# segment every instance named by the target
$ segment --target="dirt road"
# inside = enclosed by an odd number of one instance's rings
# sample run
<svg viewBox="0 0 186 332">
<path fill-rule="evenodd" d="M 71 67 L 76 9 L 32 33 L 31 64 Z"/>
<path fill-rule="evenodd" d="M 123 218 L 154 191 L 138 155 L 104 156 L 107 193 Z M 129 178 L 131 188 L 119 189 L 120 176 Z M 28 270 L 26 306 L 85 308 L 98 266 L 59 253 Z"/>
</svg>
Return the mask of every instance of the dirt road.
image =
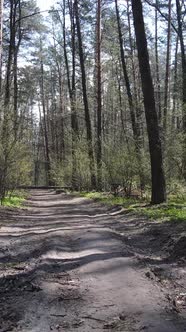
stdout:
<svg viewBox="0 0 186 332">
<path fill-rule="evenodd" d="M 31 192 L 31 198 L 27 204 L 27 211 L 7 214 L 5 220 L 1 222 L 0 235 L 0 332 L 10 331 L 25 332 L 73 331 L 81 332 L 102 331 L 120 331 L 179 332 L 186 331 L 186 321 L 171 310 L 169 303 L 161 287 L 149 277 L 145 266 L 138 261 L 128 245 L 114 230 L 114 226 L 120 216 L 92 201 L 63 194 L 57 195 L 53 192 L 45 191 Z"/>
</svg>

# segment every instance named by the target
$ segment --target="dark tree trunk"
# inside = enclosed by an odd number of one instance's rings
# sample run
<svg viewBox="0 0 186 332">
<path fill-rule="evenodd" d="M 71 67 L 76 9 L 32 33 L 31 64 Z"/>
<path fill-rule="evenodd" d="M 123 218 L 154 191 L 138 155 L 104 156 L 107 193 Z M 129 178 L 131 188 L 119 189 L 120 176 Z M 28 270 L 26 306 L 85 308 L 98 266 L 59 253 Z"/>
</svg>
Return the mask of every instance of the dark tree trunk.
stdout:
<svg viewBox="0 0 186 332">
<path fill-rule="evenodd" d="M 120 68 L 116 67 L 116 73 L 118 85 L 119 102 L 120 110 L 120 114 L 122 129 L 126 143 L 127 148 L 129 155 L 131 152 L 130 147 L 129 140 L 127 136 L 126 127 L 126 122 L 124 118 L 124 113 L 122 99 L 121 82 L 120 72 Z"/>
<path fill-rule="evenodd" d="M 8 52 L 8 58 L 6 71 L 5 86 L 5 98 L 4 100 L 5 108 L 9 105 L 10 99 L 10 95 L 11 77 L 12 76 L 11 73 L 12 67 L 13 57 L 15 46 L 15 23 L 14 25 L 15 19 L 15 12 L 14 3 L 15 2 L 11 1 L 10 6 L 10 13 L 9 17 L 10 25 L 10 38 Z"/>
<path fill-rule="evenodd" d="M 183 132 L 184 136 L 183 155 L 183 174 L 185 181 L 186 179 L 186 57 L 184 40 L 184 36 L 183 32 L 184 26 L 183 28 L 182 12 L 181 7 L 180 0 L 176 0 L 177 15 L 178 27 L 178 34 L 180 42 L 181 49 L 182 69 L 182 97 L 183 117 Z"/>
<path fill-rule="evenodd" d="M 168 7 L 168 26 L 167 39 L 167 43 L 166 62 L 166 69 L 165 76 L 164 99 L 163 112 L 164 110 L 163 119 L 164 138 L 164 142 L 166 137 L 167 122 L 167 118 L 168 100 L 169 85 L 170 69 L 170 58 L 171 40 L 171 0 L 169 0 Z"/>
<path fill-rule="evenodd" d="M 123 38 L 121 28 L 120 16 L 119 11 L 118 4 L 118 0 L 115 0 L 116 17 L 117 17 L 118 32 L 120 48 L 121 61 L 122 65 L 123 73 L 124 78 L 127 92 L 129 107 L 133 133 L 135 145 L 136 152 L 139 165 L 139 169 L 140 183 L 141 189 L 143 190 L 145 185 L 144 182 L 144 175 L 142 157 L 140 139 L 140 134 L 139 125 L 138 125 L 136 116 L 139 116 L 140 111 L 138 106 L 137 103 L 135 104 L 131 89 L 129 78 L 129 77 L 126 64 L 124 51 Z M 129 30 L 129 35 L 130 33 L 130 28 Z M 134 85 L 135 87 L 135 83 L 134 81 Z"/>
<path fill-rule="evenodd" d="M 79 130 L 77 114 L 76 107 L 76 44 L 76 37 L 75 32 L 76 34 L 75 19 L 75 13 L 74 4 L 72 0 L 71 0 L 69 4 L 69 8 L 71 25 L 71 46 L 72 62 L 71 91 L 70 96 L 71 94 L 71 117 L 72 137 L 72 185 L 75 190 L 78 190 L 77 175 L 77 167 L 76 152 L 77 140 L 79 136 Z"/>
<path fill-rule="evenodd" d="M 21 24 L 21 4 L 20 0 L 18 0 L 17 3 L 18 8 L 16 8 L 14 9 L 18 11 L 18 15 L 19 19 L 16 25 L 16 16 L 14 17 L 14 21 L 13 23 L 15 27 L 15 33 L 14 38 L 17 39 L 17 43 L 15 40 L 14 45 L 14 52 L 13 67 L 13 71 L 14 91 L 14 132 L 15 140 L 17 140 L 17 136 L 19 127 L 18 120 L 18 56 L 19 50 L 21 43 L 22 39 Z"/>
<path fill-rule="evenodd" d="M 176 128 L 175 127 L 176 121 L 176 103 L 178 96 L 178 64 L 178 42 L 179 40 L 177 35 L 176 42 L 175 56 L 174 65 L 174 78 L 173 95 L 173 100 L 172 117 L 172 122 L 171 120 L 172 125 L 172 129 Z"/>
<path fill-rule="evenodd" d="M 163 169 L 162 150 L 159 132 L 158 121 L 155 102 L 154 93 L 154 89 L 152 81 L 147 44 L 143 15 L 142 5 L 141 0 L 132 0 L 132 6 L 134 21 L 134 26 L 135 30 L 138 53 L 139 64 L 141 76 L 143 94 L 144 98 L 145 113 L 146 117 L 148 135 L 149 141 L 149 145 L 151 164 L 152 188 L 152 193 L 151 200 L 152 204 L 156 204 L 161 203 L 166 201 L 166 193 L 165 178 Z"/>
<path fill-rule="evenodd" d="M 181 50 L 182 68 L 182 91 L 183 109 L 184 113 L 183 114 L 183 126 L 185 133 L 186 131 L 186 57 L 184 40 L 183 29 L 184 29 L 182 19 L 181 11 L 181 7 L 180 0 L 176 0 L 177 13 L 178 27 L 178 33 L 180 41 Z"/>
<path fill-rule="evenodd" d="M 118 2 L 119 1 L 115 0 L 116 16 L 117 17 L 118 31 L 119 38 L 120 50 L 121 60 L 124 78 L 126 86 L 127 93 L 129 105 L 131 119 L 134 137 L 136 136 L 137 132 L 136 123 L 136 119 L 135 114 L 133 101 L 131 89 L 127 69 L 125 58 L 123 43 L 123 38 L 121 28 L 120 18 L 118 6 Z"/>
<path fill-rule="evenodd" d="M 76 142 L 78 137 L 79 131 L 78 126 L 78 122 L 76 110 L 76 97 L 75 76 L 76 65 L 75 62 L 75 56 L 76 52 L 75 47 L 75 31 L 74 6 L 72 2 L 73 1 L 68 1 L 69 13 L 70 13 L 71 33 L 71 42 L 72 64 L 72 75 L 70 75 L 69 64 L 67 52 L 66 37 L 66 23 L 65 14 L 66 16 L 65 9 L 65 0 L 63 3 L 63 31 L 64 53 L 65 63 L 67 74 L 68 89 L 69 93 L 71 108 L 71 118 L 72 140 L 72 185 L 75 190 L 77 189 L 77 170 L 76 153 L 75 148 L 76 150 Z"/>
<path fill-rule="evenodd" d="M 3 31 L 3 14 L 4 0 L 0 0 L 0 95 L 1 97 L 2 87 L 2 49 L 3 45 L 2 47 Z"/>
<path fill-rule="evenodd" d="M 101 73 L 101 0 L 98 0 L 97 7 L 97 15 L 96 36 L 96 66 L 97 78 L 96 82 L 97 86 L 97 135 L 97 189 L 100 190 L 102 189 L 102 97 L 101 78 L 102 80 Z"/>
<path fill-rule="evenodd" d="M 91 122 L 89 109 L 87 92 L 86 79 L 83 48 L 81 31 L 79 13 L 78 2 L 79 1 L 75 0 L 74 5 L 75 14 L 76 20 L 77 32 L 79 51 L 80 65 L 81 71 L 83 99 L 84 104 L 85 118 L 86 127 L 87 135 L 88 150 L 90 166 L 91 180 L 91 186 L 92 188 L 96 188 L 95 166 L 93 148 L 92 133 Z"/>
<path fill-rule="evenodd" d="M 156 90 L 157 99 L 156 97 L 157 105 L 157 109 L 159 121 L 161 121 L 162 116 L 161 111 L 161 90 L 160 81 L 159 64 L 158 46 L 158 12 L 156 8 L 155 9 L 155 54 L 156 72 Z M 156 5 L 158 5 L 158 0 L 156 0 Z"/>
<path fill-rule="evenodd" d="M 41 73 L 40 86 L 41 98 L 43 113 L 43 127 L 44 131 L 45 149 L 45 163 L 46 171 L 47 185 L 52 185 L 51 176 L 51 165 L 50 161 L 49 144 L 48 136 L 47 123 L 47 114 L 45 101 L 44 84 L 44 72 L 43 63 L 41 60 Z"/>
</svg>

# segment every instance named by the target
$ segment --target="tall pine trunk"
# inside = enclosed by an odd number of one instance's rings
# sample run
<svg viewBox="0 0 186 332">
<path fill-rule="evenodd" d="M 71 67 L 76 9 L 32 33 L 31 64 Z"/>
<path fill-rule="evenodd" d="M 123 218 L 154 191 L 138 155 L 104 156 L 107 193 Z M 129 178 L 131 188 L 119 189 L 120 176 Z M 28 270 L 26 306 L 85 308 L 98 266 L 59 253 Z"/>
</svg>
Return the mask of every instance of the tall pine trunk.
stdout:
<svg viewBox="0 0 186 332">
<path fill-rule="evenodd" d="M 160 137 L 158 123 L 158 119 L 155 102 L 154 93 L 154 89 L 152 81 L 151 71 L 149 61 L 149 57 L 147 45 L 147 41 L 145 31 L 142 6 L 141 0 L 132 0 L 132 6 L 134 21 L 134 26 L 135 30 L 138 53 L 139 64 L 141 77 L 146 119 L 148 135 L 151 165 L 152 191 L 151 200 L 152 204 L 158 204 L 166 201 L 166 189 L 164 171 L 163 169 L 162 150 Z"/>
<path fill-rule="evenodd" d="M 2 49 L 3 45 L 2 47 L 3 33 L 3 14 L 4 0 L 0 0 L 0 94 L 1 96 L 2 84 Z"/>
<path fill-rule="evenodd" d="M 97 91 L 97 152 L 97 189 L 100 190 L 102 189 L 102 104 L 101 73 L 101 0 L 98 0 L 97 7 L 97 14 L 96 35 L 96 69 L 97 75 L 96 79 Z"/>
<path fill-rule="evenodd" d="M 76 148 L 76 143 L 78 136 L 79 131 L 78 128 L 78 121 L 76 111 L 76 98 L 75 75 L 75 56 L 76 52 L 75 47 L 75 30 L 74 5 L 72 1 L 68 2 L 69 11 L 70 15 L 71 31 L 71 42 L 72 64 L 72 74 L 70 77 L 69 63 L 67 50 L 66 35 L 66 19 L 65 0 L 63 2 L 63 36 L 64 52 L 65 64 L 67 75 L 68 88 L 70 100 L 71 110 L 71 118 L 72 140 L 72 185 L 75 190 L 77 190 L 77 173 Z"/>
<path fill-rule="evenodd" d="M 183 160 L 182 158 L 183 166 L 183 174 L 185 181 L 186 179 L 186 54 L 185 49 L 184 36 L 183 29 L 184 29 L 183 25 L 182 14 L 182 10 L 180 2 L 180 0 L 176 0 L 177 15 L 178 27 L 178 34 L 180 42 L 181 51 L 182 69 L 182 97 L 183 117 L 183 132 L 184 136 L 183 153 Z"/>
<path fill-rule="evenodd" d="M 156 73 L 156 91 L 157 99 L 156 97 L 157 109 L 159 121 L 161 121 L 162 116 L 161 111 L 161 89 L 160 80 L 159 63 L 158 46 L 158 12 L 156 7 L 155 10 L 155 55 Z M 156 0 L 156 5 L 158 5 L 158 0 Z"/>
<path fill-rule="evenodd" d="M 173 94 L 173 100 L 172 115 L 172 119 L 171 123 L 172 125 L 172 129 L 175 129 L 176 117 L 177 100 L 178 94 L 178 42 L 179 40 L 177 35 L 176 40 L 175 56 L 174 59 L 174 77 Z"/>
<path fill-rule="evenodd" d="M 142 152 L 140 138 L 140 133 L 139 126 L 137 122 L 137 116 L 139 116 L 139 109 L 137 103 L 134 99 L 132 92 L 128 74 L 127 67 L 125 59 L 124 47 L 123 43 L 123 39 L 121 27 L 120 17 L 118 5 L 118 0 L 115 0 L 115 4 L 116 14 L 118 29 L 118 33 L 120 48 L 120 52 L 122 68 L 126 87 L 129 106 L 131 120 L 133 133 L 134 140 L 136 153 L 139 166 L 139 170 L 140 184 L 142 191 L 144 188 L 144 175 L 142 157 Z M 129 28 L 129 32 L 130 34 L 130 30 Z M 134 85 L 135 87 L 135 83 L 134 81 Z"/>
<path fill-rule="evenodd" d="M 51 176 L 51 165 L 50 161 L 49 142 L 48 135 L 47 120 L 47 116 L 46 105 L 44 87 L 44 68 L 42 60 L 41 61 L 41 73 L 40 86 L 41 100 L 43 112 L 43 127 L 44 133 L 45 151 L 45 161 L 46 177 L 46 181 L 48 186 L 52 185 Z"/>
<path fill-rule="evenodd" d="M 78 0 L 75 0 L 74 5 L 75 14 L 76 20 L 77 33 L 79 50 L 80 65 L 81 73 L 82 86 L 83 98 L 85 115 L 85 119 L 87 136 L 88 152 L 89 158 L 89 162 L 91 178 L 91 185 L 92 189 L 95 189 L 96 187 L 95 167 L 94 156 L 93 148 L 92 131 L 90 115 L 89 108 L 87 92 L 86 77 L 83 47 L 81 30 L 79 14 Z"/>
<path fill-rule="evenodd" d="M 164 95 L 164 102 L 163 111 L 164 109 L 163 120 L 164 138 L 164 142 L 166 137 L 167 123 L 167 119 L 168 101 L 169 84 L 170 70 L 170 60 L 171 42 L 171 0 L 169 0 L 168 7 L 168 26 L 167 39 L 167 43 L 166 60 L 166 64 L 165 81 L 165 85 L 164 90 L 165 88 Z"/>
</svg>

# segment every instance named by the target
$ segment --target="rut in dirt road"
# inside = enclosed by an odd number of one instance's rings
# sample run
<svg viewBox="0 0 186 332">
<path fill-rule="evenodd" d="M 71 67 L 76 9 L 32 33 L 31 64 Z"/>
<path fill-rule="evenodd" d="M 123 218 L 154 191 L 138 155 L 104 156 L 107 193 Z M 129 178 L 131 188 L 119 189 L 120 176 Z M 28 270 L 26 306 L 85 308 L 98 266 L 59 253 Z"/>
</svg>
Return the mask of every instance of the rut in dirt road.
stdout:
<svg viewBox="0 0 186 332">
<path fill-rule="evenodd" d="M 0 332 L 5 331 L 35 332 L 66 331 L 88 332 L 95 331 L 124 331 L 175 332 L 186 331 L 184 321 L 178 318 L 176 314 L 170 312 L 169 305 L 159 287 L 145 276 L 145 271 L 126 246 L 111 230 L 110 225 L 114 223 L 112 215 L 106 207 L 85 199 L 63 194 L 57 195 L 53 192 L 39 190 L 33 193 L 27 204 L 29 210 L 15 214 L 8 223 L 3 223 L 0 229 L 0 240 L 1 244 L 0 259 Z"/>
</svg>

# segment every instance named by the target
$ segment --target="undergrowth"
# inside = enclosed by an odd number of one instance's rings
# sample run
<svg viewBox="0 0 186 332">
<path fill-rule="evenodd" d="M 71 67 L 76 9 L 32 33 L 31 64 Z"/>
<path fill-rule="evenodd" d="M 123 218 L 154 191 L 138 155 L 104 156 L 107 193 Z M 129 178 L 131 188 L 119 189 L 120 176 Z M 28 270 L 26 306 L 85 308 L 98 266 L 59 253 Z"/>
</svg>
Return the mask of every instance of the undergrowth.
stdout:
<svg viewBox="0 0 186 332">
<path fill-rule="evenodd" d="M 22 191 L 14 191 L 13 193 L 9 193 L 1 202 L 1 205 L 8 207 L 14 207 L 18 208 L 22 207 L 23 204 L 27 196 L 26 192 Z"/>
<path fill-rule="evenodd" d="M 186 196 L 184 195 L 179 196 L 171 195 L 168 199 L 167 203 L 156 205 L 150 205 L 150 201 L 144 198 L 138 199 L 129 198 L 123 197 L 116 197 L 113 195 L 104 193 L 94 192 L 81 192 L 81 196 L 95 200 L 111 206 L 116 205 L 122 206 L 126 209 L 126 213 L 128 212 L 132 212 L 136 214 L 147 216 L 151 219 L 158 219 L 164 221 L 177 221 L 179 222 L 186 221 Z"/>
</svg>

